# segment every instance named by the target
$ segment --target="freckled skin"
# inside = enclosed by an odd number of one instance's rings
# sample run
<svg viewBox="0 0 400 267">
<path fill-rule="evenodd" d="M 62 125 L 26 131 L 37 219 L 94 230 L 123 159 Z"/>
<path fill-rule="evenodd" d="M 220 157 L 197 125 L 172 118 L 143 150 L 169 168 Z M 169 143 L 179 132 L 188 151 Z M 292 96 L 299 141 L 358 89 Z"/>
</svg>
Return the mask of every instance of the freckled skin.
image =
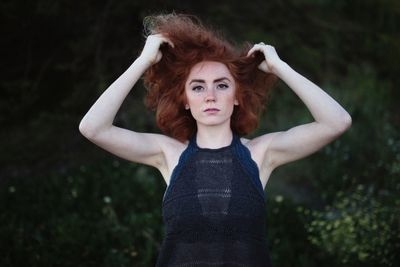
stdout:
<svg viewBox="0 0 400 267">
<path fill-rule="evenodd" d="M 186 108 L 190 110 L 192 115 L 199 125 L 200 124 L 211 126 L 225 124 L 229 125 L 234 106 L 239 103 L 235 97 L 236 84 L 228 68 L 223 64 L 219 62 L 209 61 L 205 61 L 197 64 L 192 68 L 185 85 L 186 104 Z"/>
</svg>

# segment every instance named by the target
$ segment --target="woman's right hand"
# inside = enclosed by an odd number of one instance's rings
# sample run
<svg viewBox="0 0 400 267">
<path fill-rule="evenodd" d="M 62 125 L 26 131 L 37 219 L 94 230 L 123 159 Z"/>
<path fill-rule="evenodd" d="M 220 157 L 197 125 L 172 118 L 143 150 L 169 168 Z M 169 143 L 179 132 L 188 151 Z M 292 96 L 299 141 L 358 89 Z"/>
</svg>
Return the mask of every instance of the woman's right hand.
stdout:
<svg viewBox="0 0 400 267">
<path fill-rule="evenodd" d="M 156 34 L 152 35 L 148 35 L 145 45 L 141 54 L 140 57 L 141 58 L 145 60 L 151 65 L 158 63 L 161 59 L 162 58 L 162 54 L 160 50 L 160 46 L 164 43 L 168 44 L 172 47 L 174 47 L 174 44 L 166 37 L 161 34 Z"/>
</svg>

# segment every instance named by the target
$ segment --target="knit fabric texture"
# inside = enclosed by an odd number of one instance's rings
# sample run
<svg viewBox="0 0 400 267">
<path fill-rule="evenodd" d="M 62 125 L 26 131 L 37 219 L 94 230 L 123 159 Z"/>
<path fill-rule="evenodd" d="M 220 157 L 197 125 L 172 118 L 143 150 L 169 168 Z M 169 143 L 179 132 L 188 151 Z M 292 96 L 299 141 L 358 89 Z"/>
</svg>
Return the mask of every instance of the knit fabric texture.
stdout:
<svg viewBox="0 0 400 267">
<path fill-rule="evenodd" d="M 172 174 L 170 183 L 165 192 L 162 205 L 162 212 L 165 229 L 165 235 L 156 265 L 158 267 L 237 267 L 266 267 L 271 266 L 266 236 L 265 199 L 264 191 L 260 182 L 258 169 L 256 164 L 251 158 L 250 152 L 241 142 L 238 136 L 234 134 L 231 145 L 217 149 L 198 148 L 195 138 L 191 139 L 187 148 L 180 157 L 179 162 Z"/>
</svg>

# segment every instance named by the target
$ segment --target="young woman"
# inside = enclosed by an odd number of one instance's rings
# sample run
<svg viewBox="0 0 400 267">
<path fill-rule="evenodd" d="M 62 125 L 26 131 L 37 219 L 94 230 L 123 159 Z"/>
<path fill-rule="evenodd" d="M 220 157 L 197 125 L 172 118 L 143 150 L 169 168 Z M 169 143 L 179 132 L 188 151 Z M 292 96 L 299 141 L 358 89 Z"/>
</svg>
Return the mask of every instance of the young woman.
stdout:
<svg viewBox="0 0 400 267">
<path fill-rule="evenodd" d="M 240 50 L 234 47 L 214 31 L 206 27 L 195 17 L 176 14 L 151 16 L 145 20 L 149 34 L 141 54 L 133 63 L 99 98 L 84 117 L 79 126 L 80 132 L 93 143 L 114 154 L 127 160 L 152 166 L 160 171 L 167 185 L 162 204 L 163 219 L 165 224 L 165 237 L 156 266 L 270 266 L 265 224 L 265 199 L 264 190 L 272 171 L 279 166 L 307 156 L 317 151 L 344 133 L 351 126 L 351 117 L 338 103 L 316 85 L 295 71 L 277 55 L 274 47 L 261 43 Z M 283 131 L 264 134 L 253 139 L 242 138 L 257 127 L 258 117 L 270 89 L 277 77 L 284 81 L 304 103 L 311 113 L 315 121 Z M 156 111 L 157 124 L 164 134 L 142 133 L 120 128 L 113 125 L 114 118 L 124 99 L 143 74 L 146 86 L 149 90 L 147 105 Z"/>
</svg>

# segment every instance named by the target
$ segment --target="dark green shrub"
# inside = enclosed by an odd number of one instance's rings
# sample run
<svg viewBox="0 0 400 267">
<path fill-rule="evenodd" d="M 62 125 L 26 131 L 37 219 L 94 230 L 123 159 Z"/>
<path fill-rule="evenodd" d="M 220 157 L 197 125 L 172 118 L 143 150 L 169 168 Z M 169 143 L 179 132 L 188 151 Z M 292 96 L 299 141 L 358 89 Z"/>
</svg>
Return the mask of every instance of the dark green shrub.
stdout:
<svg viewBox="0 0 400 267">
<path fill-rule="evenodd" d="M 0 200 L 0 250 L 2 254 L 0 266 L 149 266 L 153 265 L 158 252 L 162 236 L 161 219 L 161 203 L 164 182 L 160 180 L 160 176 L 148 168 L 129 163 L 109 160 L 90 166 L 81 166 L 79 170 L 73 171 L 69 174 L 55 174 L 45 177 L 27 177 L 14 180 L 10 179 L 1 187 Z"/>
<path fill-rule="evenodd" d="M 311 219 L 306 227 L 309 234 L 309 239 L 311 243 L 338 259 L 346 266 L 396 266 L 395 259 L 396 255 L 400 249 L 400 236 L 399 232 L 400 218 L 400 199 L 393 195 L 383 196 L 375 195 L 371 187 L 367 188 L 360 184 L 354 191 L 348 193 L 338 192 L 337 197 L 332 204 L 321 211 L 314 210 L 309 213 Z M 304 212 L 307 210 L 299 208 L 299 211 Z"/>
</svg>

